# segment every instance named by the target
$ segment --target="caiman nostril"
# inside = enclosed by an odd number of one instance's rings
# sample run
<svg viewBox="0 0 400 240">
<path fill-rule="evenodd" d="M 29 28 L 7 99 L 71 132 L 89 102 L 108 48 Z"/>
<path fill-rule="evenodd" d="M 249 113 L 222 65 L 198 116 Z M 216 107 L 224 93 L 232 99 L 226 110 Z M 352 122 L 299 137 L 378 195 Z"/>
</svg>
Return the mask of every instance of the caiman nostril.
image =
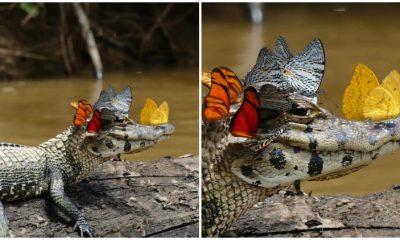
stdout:
<svg viewBox="0 0 400 240">
<path fill-rule="evenodd" d="M 171 124 L 167 124 L 163 125 L 164 130 L 165 134 L 171 135 L 169 134 L 171 134 L 175 131 L 175 127 Z"/>
<path fill-rule="evenodd" d="M 114 145 L 111 139 L 107 139 L 106 141 L 106 145 L 109 149 L 113 148 Z"/>
</svg>

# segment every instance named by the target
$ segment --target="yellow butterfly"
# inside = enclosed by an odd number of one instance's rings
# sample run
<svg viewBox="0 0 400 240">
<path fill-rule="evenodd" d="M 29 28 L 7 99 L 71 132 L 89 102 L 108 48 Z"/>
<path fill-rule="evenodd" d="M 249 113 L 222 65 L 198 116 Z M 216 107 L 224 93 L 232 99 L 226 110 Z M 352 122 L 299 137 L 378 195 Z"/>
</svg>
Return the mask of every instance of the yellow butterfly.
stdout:
<svg viewBox="0 0 400 240">
<path fill-rule="evenodd" d="M 395 70 L 394 70 L 384 79 L 382 84 L 374 89 L 369 95 L 365 101 L 363 112 L 364 117 L 374 120 L 383 120 L 396 117 L 400 114 L 400 74 Z"/>
<path fill-rule="evenodd" d="M 375 74 L 366 66 L 362 64 L 359 64 L 355 67 L 352 78 L 349 85 L 346 89 L 343 97 L 342 106 L 342 110 L 344 115 L 346 119 L 353 120 L 360 120 L 364 119 L 363 110 L 364 104 L 366 99 L 372 90 L 379 86 L 379 82 Z"/>
<path fill-rule="evenodd" d="M 158 108 L 157 105 L 155 101 L 149 98 L 148 98 L 142 110 L 141 111 L 140 117 L 140 121 L 142 124 L 153 125 L 163 124 L 168 122 L 169 108 L 168 103 L 164 101 L 163 104 L 162 102 Z"/>
<path fill-rule="evenodd" d="M 381 85 L 379 85 L 379 81 L 373 72 L 366 66 L 362 64 L 358 64 L 355 69 L 350 84 L 346 89 L 343 98 L 343 108 L 342 108 L 345 118 L 352 120 L 361 120 L 366 118 L 374 120 L 382 120 L 395 117 L 400 114 L 400 76 L 397 71 L 393 71 L 386 77 Z"/>
</svg>

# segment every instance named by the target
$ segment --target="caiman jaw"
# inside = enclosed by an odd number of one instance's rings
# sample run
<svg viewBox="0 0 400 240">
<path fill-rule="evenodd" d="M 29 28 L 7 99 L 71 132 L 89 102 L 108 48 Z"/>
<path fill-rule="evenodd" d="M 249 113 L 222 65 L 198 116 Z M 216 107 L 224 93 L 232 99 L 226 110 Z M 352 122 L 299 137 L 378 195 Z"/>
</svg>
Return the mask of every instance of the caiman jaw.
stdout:
<svg viewBox="0 0 400 240">
<path fill-rule="evenodd" d="M 104 157 L 113 157 L 123 153 L 134 153 L 142 151 L 171 136 L 175 129 L 172 124 L 154 125 L 144 125 L 138 124 L 132 121 L 130 121 L 122 126 L 114 126 L 108 134 L 100 139 L 88 144 L 88 149 L 93 155 Z"/>
</svg>

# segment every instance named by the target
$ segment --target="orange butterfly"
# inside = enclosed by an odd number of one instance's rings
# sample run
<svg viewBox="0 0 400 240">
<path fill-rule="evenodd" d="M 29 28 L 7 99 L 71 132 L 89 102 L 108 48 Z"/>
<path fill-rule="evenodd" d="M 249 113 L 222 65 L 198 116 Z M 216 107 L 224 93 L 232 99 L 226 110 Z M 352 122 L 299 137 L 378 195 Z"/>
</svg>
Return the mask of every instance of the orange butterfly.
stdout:
<svg viewBox="0 0 400 240">
<path fill-rule="evenodd" d="M 230 131 L 233 136 L 251 138 L 255 138 L 256 132 L 258 127 L 259 119 L 259 111 L 261 104 L 257 92 L 254 87 L 248 87 L 245 91 L 244 95 L 244 99 L 240 108 L 235 114 L 232 119 L 230 125 Z"/>
<path fill-rule="evenodd" d="M 229 110 L 231 103 L 236 102 L 238 98 L 242 91 L 242 85 L 240 81 L 234 73 L 229 69 L 224 67 L 220 67 L 212 70 L 211 75 L 211 85 L 209 93 L 205 98 L 204 103 L 203 118 L 207 121 L 217 121 L 229 115 Z"/>
<path fill-rule="evenodd" d="M 76 110 L 73 121 L 74 126 L 81 126 L 85 124 L 88 117 L 90 117 L 91 114 L 93 110 L 91 104 L 89 103 L 84 99 L 80 100 L 79 99 L 78 103 L 74 102 L 71 102 L 71 106 L 75 108 Z"/>
<path fill-rule="evenodd" d="M 239 102 L 239 96 L 243 91 L 243 87 L 241 82 L 233 71 L 226 67 L 219 67 L 218 69 L 223 73 L 228 83 L 229 92 L 230 98 L 231 103 L 234 103 Z"/>
</svg>

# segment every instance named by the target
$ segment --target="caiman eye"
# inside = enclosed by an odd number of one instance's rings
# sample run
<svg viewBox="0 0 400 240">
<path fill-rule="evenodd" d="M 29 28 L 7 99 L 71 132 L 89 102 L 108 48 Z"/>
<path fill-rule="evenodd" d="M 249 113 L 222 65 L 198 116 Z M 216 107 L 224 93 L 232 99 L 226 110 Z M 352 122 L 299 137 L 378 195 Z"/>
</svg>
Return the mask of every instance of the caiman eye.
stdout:
<svg viewBox="0 0 400 240">
<path fill-rule="evenodd" d="M 123 123 L 124 121 L 124 119 L 116 119 L 115 122 L 118 123 Z"/>
<path fill-rule="evenodd" d="M 111 129 L 113 125 L 113 121 L 111 120 L 101 119 L 101 124 L 100 124 L 102 132 L 103 131 L 105 131 Z"/>
<path fill-rule="evenodd" d="M 293 109 L 289 111 L 291 113 L 295 115 L 302 116 L 308 116 L 306 115 L 310 114 L 310 110 L 306 108 L 295 108 L 297 109 Z"/>
</svg>

